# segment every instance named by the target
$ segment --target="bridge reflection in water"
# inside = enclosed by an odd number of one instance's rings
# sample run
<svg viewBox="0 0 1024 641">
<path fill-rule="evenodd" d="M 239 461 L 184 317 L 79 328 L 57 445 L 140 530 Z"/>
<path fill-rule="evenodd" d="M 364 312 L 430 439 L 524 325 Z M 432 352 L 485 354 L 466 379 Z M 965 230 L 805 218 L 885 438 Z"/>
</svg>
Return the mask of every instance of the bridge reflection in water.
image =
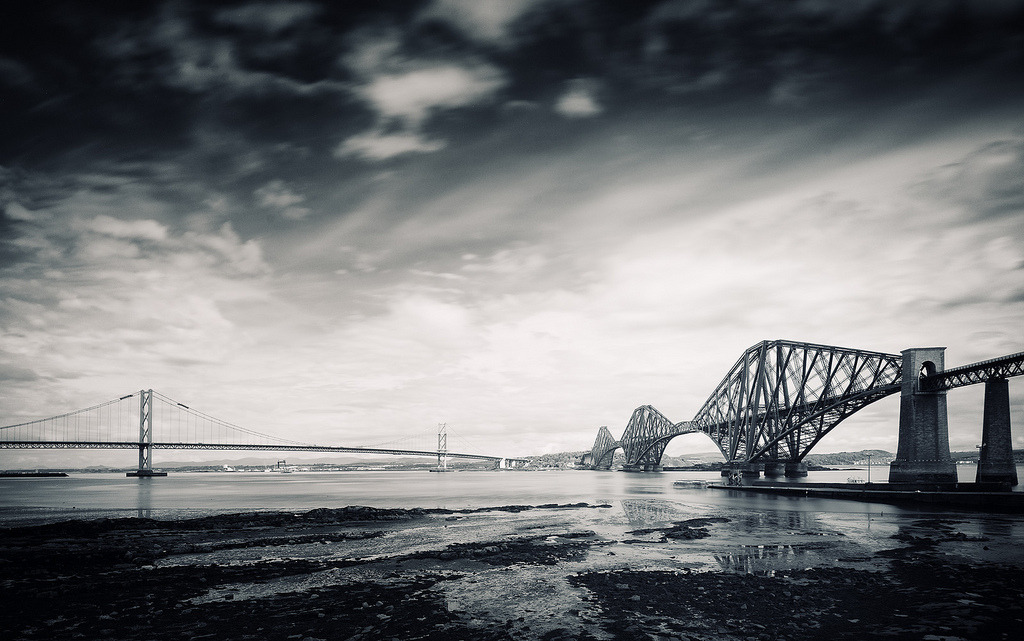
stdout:
<svg viewBox="0 0 1024 641">
<path fill-rule="evenodd" d="M 797 560 L 801 557 L 805 557 L 814 549 L 807 546 L 784 544 L 775 545 L 741 545 L 733 552 L 715 555 L 716 562 L 725 570 L 763 576 L 773 576 L 778 569 L 795 567 Z"/>
</svg>

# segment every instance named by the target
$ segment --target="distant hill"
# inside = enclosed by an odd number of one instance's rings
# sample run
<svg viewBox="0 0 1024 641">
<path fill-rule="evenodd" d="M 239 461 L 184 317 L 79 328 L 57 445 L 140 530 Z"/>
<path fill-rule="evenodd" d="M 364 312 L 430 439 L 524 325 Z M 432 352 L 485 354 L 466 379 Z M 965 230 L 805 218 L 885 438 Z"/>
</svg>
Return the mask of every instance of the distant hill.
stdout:
<svg viewBox="0 0 1024 641">
<path fill-rule="evenodd" d="M 853 452 L 823 453 L 809 453 L 804 461 L 813 466 L 866 465 L 870 454 L 872 465 L 887 465 L 893 461 L 894 454 L 884 450 L 864 450 Z M 702 452 L 680 456 L 664 456 L 661 465 L 668 467 L 715 466 L 724 462 L 720 452 Z M 587 451 L 576 451 L 574 452 L 563 452 L 525 458 L 530 461 L 531 467 L 564 468 L 573 468 L 575 464 Z M 621 449 L 616 451 L 612 467 L 621 466 L 623 457 Z"/>
<path fill-rule="evenodd" d="M 895 454 L 882 450 L 863 450 L 855 452 L 821 453 L 809 453 L 803 460 L 810 465 L 831 466 L 854 465 L 867 465 L 869 454 L 871 457 L 871 465 L 882 464 L 888 465 L 894 458 Z"/>
<path fill-rule="evenodd" d="M 957 461 L 979 461 L 980 452 L 977 448 L 972 450 L 951 452 L 951 457 Z M 1016 464 L 1024 463 L 1024 450 L 1013 450 L 1013 459 Z"/>
<path fill-rule="evenodd" d="M 530 468 L 538 467 L 541 468 L 573 468 L 578 460 L 589 450 L 584 451 L 579 451 L 563 452 L 533 456 L 521 457 L 526 459 L 529 463 Z"/>
</svg>

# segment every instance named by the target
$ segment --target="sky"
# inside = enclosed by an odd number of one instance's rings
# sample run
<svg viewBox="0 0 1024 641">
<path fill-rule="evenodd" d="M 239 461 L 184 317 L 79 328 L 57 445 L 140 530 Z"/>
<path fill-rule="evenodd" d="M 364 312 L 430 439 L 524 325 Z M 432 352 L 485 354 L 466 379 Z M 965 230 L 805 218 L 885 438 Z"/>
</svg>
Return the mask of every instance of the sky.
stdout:
<svg viewBox="0 0 1024 641">
<path fill-rule="evenodd" d="M 151 388 L 204 412 L 257 431 L 328 445 L 380 442 L 433 431 L 440 422 L 479 451 L 514 456 L 588 449 L 602 424 L 619 437 L 635 407 L 649 403 L 674 421 L 690 420 L 745 348 L 764 340 L 785 339 L 895 353 L 911 347 L 945 346 L 948 367 L 1024 350 L 1024 2 L 1013 0 L 726 1 L 442 0 L 391 2 L 36 2 L 4 5 L 0 40 L 0 426 L 58 414 Z M 847 419 L 815 451 L 896 449 L 899 398 L 889 398 Z M 949 394 L 951 447 L 971 450 L 980 441 L 981 389 L 976 386 Z M 1024 448 L 1024 382 L 1010 383 L 1015 445 Z M 42 453 L 4 452 L 0 458 L 23 463 Z M 682 450 L 715 448 L 688 438 Z"/>
</svg>

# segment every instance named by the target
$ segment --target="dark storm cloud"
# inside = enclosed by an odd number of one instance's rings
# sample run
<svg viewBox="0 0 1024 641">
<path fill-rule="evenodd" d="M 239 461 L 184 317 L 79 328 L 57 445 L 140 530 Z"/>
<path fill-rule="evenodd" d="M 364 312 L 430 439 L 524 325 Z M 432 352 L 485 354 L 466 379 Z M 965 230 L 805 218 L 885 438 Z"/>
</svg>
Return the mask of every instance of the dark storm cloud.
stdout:
<svg viewBox="0 0 1024 641">
<path fill-rule="evenodd" d="M 989 73 L 1007 80 L 1021 71 L 1024 10 L 1019 3 L 903 2 L 742 2 L 687 0 L 689 1 L 630 4 L 628 9 L 614 11 L 601 7 L 554 3 L 523 17 L 515 26 L 519 47 L 511 55 L 521 68 L 538 68 L 549 79 L 561 79 L 568 75 L 611 77 L 624 86 L 645 87 L 656 93 L 755 96 L 788 106 L 840 99 L 865 99 L 869 92 L 905 90 L 967 71 Z M 543 76 L 522 81 L 538 92 L 545 89 Z"/>
<path fill-rule="evenodd" d="M 216 201 L 244 236 L 268 233 L 290 223 L 346 214 L 376 188 L 366 180 L 382 166 L 404 166 L 422 159 L 424 172 L 467 181 L 479 167 L 498 168 L 507 152 L 529 155 L 567 146 L 615 121 L 661 114 L 680 121 L 700 119 L 711 131 L 748 130 L 762 136 L 776 126 L 872 103 L 890 107 L 911 102 L 927 118 L 949 119 L 957 108 L 919 92 L 936 88 L 963 101 L 1009 102 L 1024 88 L 1023 3 L 897 2 L 731 2 L 712 0 L 620 3 L 526 0 L 505 3 L 446 0 L 435 2 L 248 2 L 28 3 L 16 6 L 1 27 L 0 78 L 6 96 L 0 107 L 0 166 L 47 172 L 54 190 L 20 189 L 20 197 L 38 201 L 67 197 L 57 186 L 100 171 L 145 185 L 152 198 L 166 202 L 164 216 L 183 217 Z M 981 197 L 987 214 L 1013 205 L 1015 186 L 1009 173 Z M 277 207 L 265 205 L 270 188 L 302 204 Z M 412 210 L 399 201 L 387 217 L 399 219 Z M 875 126 L 876 112 L 861 117 L 858 127 Z M 436 180 L 414 175 L 405 179 L 436 185 Z M 411 200 L 431 193 L 406 189 Z M 119 189 L 85 185 L 78 189 Z M 729 123 L 741 113 L 746 122 Z"/>
<path fill-rule="evenodd" d="M 335 145 L 358 130 L 350 121 L 380 105 L 366 104 L 357 70 L 339 61 L 353 54 L 354 34 L 382 28 L 397 35 L 396 60 L 471 58 L 502 73 L 501 101 L 538 101 L 553 105 L 571 82 L 605 82 L 607 101 L 624 105 L 641 97 L 685 104 L 694 95 L 753 97 L 781 107 L 837 107 L 837 101 L 864 100 L 968 74 L 993 88 L 989 100 L 1020 89 L 998 83 L 1018 79 L 1024 68 L 1024 10 L 1019 3 L 904 2 L 734 2 L 714 1 L 612 3 L 530 2 L 488 28 L 454 20 L 459 3 L 127 3 L 29 3 L 16 7 L 5 22 L 0 74 L 9 94 L 3 108 L 5 141 L 2 160 L 40 161 L 87 143 L 98 153 L 124 154 L 127 147 L 166 151 L 187 145 L 195 124 L 209 122 L 256 137 L 317 140 L 313 132 L 329 131 Z M 499 46 L 479 36 L 490 31 L 508 34 Z M 500 101 L 478 105 L 493 110 Z"/>
</svg>

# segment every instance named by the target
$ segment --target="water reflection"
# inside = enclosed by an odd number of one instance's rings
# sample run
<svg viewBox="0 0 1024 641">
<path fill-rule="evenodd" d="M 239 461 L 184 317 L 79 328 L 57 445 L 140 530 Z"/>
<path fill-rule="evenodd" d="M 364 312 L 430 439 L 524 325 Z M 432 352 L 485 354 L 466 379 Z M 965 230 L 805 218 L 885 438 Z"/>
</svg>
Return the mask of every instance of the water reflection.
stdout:
<svg viewBox="0 0 1024 641">
<path fill-rule="evenodd" d="M 0 523 L 7 523 L 25 514 L 45 512 L 44 521 L 79 517 L 84 509 L 105 511 L 116 510 L 142 515 L 191 512 L 217 513 L 254 510 L 297 510 L 354 505 L 407 508 L 473 508 L 517 504 L 536 505 L 554 503 L 622 504 L 627 518 L 643 527 L 654 521 L 670 522 L 707 514 L 720 514 L 747 520 L 762 532 L 775 525 L 783 530 L 810 530 L 816 522 L 845 520 L 839 516 L 861 513 L 886 520 L 936 510 L 930 507 L 917 510 L 863 502 L 765 495 L 725 490 L 693 489 L 673 486 L 676 480 L 720 480 L 716 474 L 689 472 L 637 474 L 609 471 L 565 471 L 541 472 L 464 472 L 442 475 L 413 471 L 273 474 L 255 473 L 176 473 L 156 479 L 126 479 L 123 473 L 92 473 L 30 483 L 0 478 Z M 1000 522 L 1020 518 L 991 519 L 990 527 L 999 532 Z M 829 472 L 814 473 L 810 479 L 827 481 Z M 1024 536 L 1019 528 L 1012 535 Z"/>
<path fill-rule="evenodd" d="M 791 545 L 781 544 L 777 545 L 743 545 L 733 552 L 715 555 L 716 560 L 722 568 L 726 570 L 766 576 L 773 576 L 776 570 L 795 565 L 798 558 L 806 556 L 810 550 Z"/>
<path fill-rule="evenodd" d="M 784 511 L 782 512 L 753 512 L 744 516 L 743 521 L 748 528 L 768 528 L 776 530 L 797 531 L 805 530 L 817 525 L 817 520 L 814 514 L 809 512 Z"/>
<path fill-rule="evenodd" d="M 626 517 L 631 525 L 646 525 L 668 523 L 680 520 L 679 505 L 668 501 L 653 499 L 623 499 L 621 504 Z"/>
<path fill-rule="evenodd" d="M 138 518 L 152 518 L 152 487 L 153 479 L 142 477 L 137 479 L 137 496 L 136 500 L 137 514 Z"/>
<path fill-rule="evenodd" d="M 1018 524 L 1011 521 L 990 519 L 981 520 L 980 527 L 980 533 L 985 536 L 996 537 L 1009 537 L 1014 535 L 1016 528 Z"/>
</svg>

